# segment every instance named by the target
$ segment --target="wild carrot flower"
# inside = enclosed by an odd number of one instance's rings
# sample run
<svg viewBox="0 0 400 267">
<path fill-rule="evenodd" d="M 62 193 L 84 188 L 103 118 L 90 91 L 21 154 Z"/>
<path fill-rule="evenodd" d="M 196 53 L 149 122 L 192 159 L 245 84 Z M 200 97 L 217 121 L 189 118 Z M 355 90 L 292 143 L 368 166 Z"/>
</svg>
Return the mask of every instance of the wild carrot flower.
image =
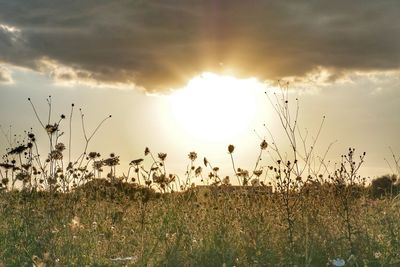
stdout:
<svg viewBox="0 0 400 267">
<path fill-rule="evenodd" d="M 20 181 L 28 181 L 30 179 L 30 175 L 27 173 L 25 172 L 21 172 L 16 175 L 16 179 Z"/>
<path fill-rule="evenodd" d="M 91 159 L 95 159 L 96 157 L 100 157 L 100 154 L 96 152 L 89 152 L 88 156 L 90 160 Z"/>
<path fill-rule="evenodd" d="M 110 166 L 108 167 L 119 165 L 119 156 L 117 157 L 116 158 L 114 154 L 114 157 L 111 157 L 102 161 L 104 166 Z"/>
<path fill-rule="evenodd" d="M 195 152 L 190 152 L 188 155 L 189 159 L 192 161 L 196 160 L 197 158 L 197 153 Z"/>
<path fill-rule="evenodd" d="M 55 123 L 54 125 L 49 124 L 45 126 L 45 129 L 48 134 L 50 134 L 50 135 L 55 133 L 58 129 L 58 124 Z"/>
<path fill-rule="evenodd" d="M 141 157 L 140 159 L 132 160 L 130 163 L 130 165 L 136 166 L 140 165 L 143 161 L 143 160 Z"/>
<path fill-rule="evenodd" d="M 158 158 L 162 161 L 164 161 L 166 159 L 167 155 L 166 153 L 158 153 Z"/>
<path fill-rule="evenodd" d="M 63 143 L 58 143 L 55 145 L 55 149 L 61 152 L 65 150 L 66 147 L 65 146 Z"/>
<path fill-rule="evenodd" d="M 58 150 L 55 150 L 51 151 L 49 155 L 49 159 L 56 160 L 62 160 L 63 158 L 63 157 L 62 153 Z"/>
<path fill-rule="evenodd" d="M 263 172 L 263 170 L 259 169 L 261 170 L 257 170 L 253 171 L 254 175 L 258 176 L 257 177 L 261 176 L 261 175 Z"/>
<path fill-rule="evenodd" d="M 264 140 L 263 140 L 260 145 L 260 147 L 263 151 L 264 150 L 268 147 L 268 143 Z"/>
<path fill-rule="evenodd" d="M 23 145 L 19 145 L 8 152 L 9 155 L 13 155 L 13 154 L 15 155 L 23 153 L 28 147 L 27 147 Z"/>
</svg>

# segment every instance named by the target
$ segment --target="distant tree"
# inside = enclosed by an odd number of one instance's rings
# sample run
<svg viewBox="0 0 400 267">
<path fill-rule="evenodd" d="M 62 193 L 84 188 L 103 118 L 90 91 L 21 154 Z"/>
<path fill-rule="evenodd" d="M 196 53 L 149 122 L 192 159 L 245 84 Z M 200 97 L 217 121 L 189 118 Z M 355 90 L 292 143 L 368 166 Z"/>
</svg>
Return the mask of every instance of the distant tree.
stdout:
<svg viewBox="0 0 400 267">
<path fill-rule="evenodd" d="M 385 196 L 390 196 L 397 195 L 400 191 L 400 186 L 398 182 L 398 178 L 397 175 L 393 174 L 391 175 L 387 174 L 377 178 L 372 181 L 371 186 L 371 191 L 372 197 L 377 198 L 379 198 Z"/>
</svg>

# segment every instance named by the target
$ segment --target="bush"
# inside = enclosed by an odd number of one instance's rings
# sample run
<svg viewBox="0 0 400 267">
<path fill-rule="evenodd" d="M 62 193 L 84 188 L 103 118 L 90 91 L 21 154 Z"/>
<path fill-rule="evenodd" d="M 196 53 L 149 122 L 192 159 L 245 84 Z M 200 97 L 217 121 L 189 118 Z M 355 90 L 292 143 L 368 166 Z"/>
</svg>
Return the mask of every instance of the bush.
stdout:
<svg viewBox="0 0 400 267">
<path fill-rule="evenodd" d="M 372 197 L 376 198 L 380 198 L 386 196 L 392 196 L 396 195 L 400 193 L 400 187 L 398 183 L 396 183 L 397 179 L 397 175 L 391 175 L 387 174 L 377 178 L 372 181 L 371 186 L 371 193 Z"/>
</svg>

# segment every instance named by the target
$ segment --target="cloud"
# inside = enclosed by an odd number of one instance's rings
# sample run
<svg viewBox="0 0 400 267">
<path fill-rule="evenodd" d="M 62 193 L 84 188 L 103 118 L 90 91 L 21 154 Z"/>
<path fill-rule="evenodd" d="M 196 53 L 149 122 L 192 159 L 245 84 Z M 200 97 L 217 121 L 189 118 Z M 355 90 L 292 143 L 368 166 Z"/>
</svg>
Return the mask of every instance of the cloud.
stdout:
<svg viewBox="0 0 400 267">
<path fill-rule="evenodd" d="M 0 0 L 0 61 L 44 72 L 43 61 L 55 62 L 72 70 L 75 74 L 65 73 L 57 78 L 90 80 L 106 84 L 134 84 L 145 87 L 149 91 L 166 90 L 184 85 L 192 77 L 205 71 L 221 72 L 230 71 L 241 77 L 256 77 L 261 80 L 287 77 L 307 77 L 320 70 L 329 71 L 328 82 L 336 79 L 348 71 L 379 71 L 396 70 L 400 68 L 400 2 L 393 0 L 318 1 L 314 0 L 279 1 L 257 0 L 244 1 L 240 0 L 201 1 L 197 0 L 111 1 L 62 1 L 46 0 L 40 1 Z"/>
<path fill-rule="evenodd" d="M 11 76 L 11 71 L 7 68 L 3 66 L 0 65 L 0 84 L 9 84 L 13 83 L 12 74 Z"/>
</svg>

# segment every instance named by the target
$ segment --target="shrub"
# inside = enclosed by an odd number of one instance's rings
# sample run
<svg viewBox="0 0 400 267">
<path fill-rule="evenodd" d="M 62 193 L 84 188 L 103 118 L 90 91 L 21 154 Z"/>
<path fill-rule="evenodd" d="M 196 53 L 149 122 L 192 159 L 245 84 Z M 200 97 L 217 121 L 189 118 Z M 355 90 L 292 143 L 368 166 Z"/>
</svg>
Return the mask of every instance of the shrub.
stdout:
<svg viewBox="0 0 400 267">
<path fill-rule="evenodd" d="M 398 180 L 397 175 L 392 174 L 392 175 L 387 174 L 377 178 L 373 180 L 370 187 L 371 191 L 371 194 L 373 198 L 380 198 L 384 196 L 393 196 L 399 194 L 400 190 L 400 186 L 398 182 L 396 185 L 396 181 Z"/>
</svg>

